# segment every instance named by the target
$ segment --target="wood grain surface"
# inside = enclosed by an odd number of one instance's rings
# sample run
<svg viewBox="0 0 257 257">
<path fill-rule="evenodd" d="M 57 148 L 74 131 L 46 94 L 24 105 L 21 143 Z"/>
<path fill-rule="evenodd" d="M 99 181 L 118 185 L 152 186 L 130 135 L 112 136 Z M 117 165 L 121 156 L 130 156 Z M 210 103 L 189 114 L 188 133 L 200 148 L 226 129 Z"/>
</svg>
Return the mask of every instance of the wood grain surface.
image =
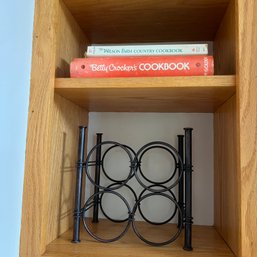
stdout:
<svg viewBox="0 0 257 257">
<path fill-rule="evenodd" d="M 55 18 L 57 15 L 57 1 L 36 1 L 35 6 L 35 14 L 33 40 L 33 49 L 31 77 L 30 98 L 28 123 L 27 138 L 25 167 L 22 217 L 20 251 L 20 257 L 38 257 L 45 251 L 46 239 L 46 225 L 43 220 L 47 210 L 48 190 L 48 185 L 47 180 L 50 167 L 49 159 L 50 147 L 49 129 L 51 121 L 52 103 L 50 100 L 53 96 L 53 91 L 50 89 L 53 87 L 55 70 L 54 62 L 55 58 L 56 30 L 56 23 Z"/>
<path fill-rule="evenodd" d="M 94 111 L 139 112 L 213 112 L 229 98 L 235 93 L 235 76 L 208 76 L 206 77 L 171 77 L 149 78 L 111 78 L 106 79 L 102 78 L 98 79 L 56 79 L 55 90 L 57 93 L 90 111 Z"/>
<path fill-rule="evenodd" d="M 57 22 L 58 28 L 57 35 L 56 58 L 56 77 L 70 77 L 69 69 L 69 65 L 73 58 L 84 57 L 85 52 L 87 43 L 87 39 L 80 27 L 76 22 L 65 5 L 60 1 L 58 16 L 58 24 Z"/>
<path fill-rule="evenodd" d="M 30 98 L 27 138 L 25 168 L 21 231 L 20 250 L 20 257 L 38 257 L 45 252 L 46 245 L 64 231 L 70 226 L 71 208 L 73 197 L 71 194 L 72 182 L 71 175 L 65 173 L 65 169 L 74 167 L 77 153 L 75 150 L 78 138 L 77 127 L 81 124 L 86 125 L 87 114 L 84 110 L 65 99 L 60 96 L 54 96 L 54 81 L 56 69 L 56 52 L 59 10 L 59 1 L 55 0 L 37 0 L 35 8 L 35 16 L 33 40 L 33 47 L 31 81 Z"/>
<path fill-rule="evenodd" d="M 153 247 L 146 244 L 136 237 L 131 227 L 127 234 L 120 240 L 112 243 L 106 244 L 98 242 L 89 236 L 85 230 L 86 229 L 81 228 L 82 235 L 80 244 L 72 244 L 70 241 L 72 234 L 71 230 L 65 233 L 59 238 L 47 246 L 47 250 L 44 256 L 51 257 L 66 257 L 71 256 L 82 257 L 86 256 L 99 257 L 103 256 L 108 257 L 129 257 L 133 256 L 142 257 L 168 257 L 166 256 L 178 257 L 235 257 L 223 240 L 218 234 L 213 227 L 197 226 L 193 226 L 193 239 L 192 243 L 194 250 L 189 252 L 183 250 L 183 232 L 176 241 L 168 245 L 161 247 Z M 164 226 L 150 226 L 144 222 L 138 222 L 137 227 L 141 232 L 145 236 L 149 235 L 149 240 L 158 241 L 160 242 L 167 235 L 166 239 L 172 235 L 172 231 L 177 229 L 176 225 L 170 224 Z M 115 224 L 102 219 L 98 225 L 94 224 L 96 233 L 102 233 L 102 237 L 111 237 L 118 234 L 124 224 Z"/>
<path fill-rule="evenodd" d="M 214 191 L 215 204 L 214 208 L 215 212 L 215 227 L 225 240 L 228 245 L 230 246 L 234 253 L 238 256 L 239 250 L 239 207 L 239 176 L 237 168 L 237 135 L 236 131 L 237 127 L 236 112 L 236 96 L 234 95 L 215 112 L 214 117 L 214 155 L 215 159 L 214 170 Z"/>
<path fill-rule="evenodd" d="M 91 43 L 130 43 L 153 42 L 192 41 L 210 41 L 214 40 L 215 35 L 230 0 L 181 0 L 171 1 L 161 0 L 157 1 L 153 0 L 123 0 L 119 1 L 113 0 L 94 0 L 90 1 L 76 0 L 63 0 L 75 18 L 81 26 Z"/>
<path fill-rule="evenodd" d="M 58 95 L 54 95 L 54 106 L 52 116 L 53 118 L 51 126 L 51 146 L 49 164 L 50 162 L 50 168 L 48 176 L 48 188 L 47 211 L 45 215 L 45 225 L 47 226 L 46 233 L 46 244 L 48 244 L 70 228 L 73 223 L 74 196 L 75 188 L 76 167 L 77 157 L 78 139 L 79 131 L 78 126 L 87 124 L 87 112 L 74 104 Z"/>
<path fill-rule="evenodd" d="M 257 10 L 257 1 L 253 0 L 238 0 L 239 24 L 238 36 L 239 38 L 238 42 L 239 46 L 238 57 L 238 63 L 237 98 L 239 121 L 239 128 L 238 132 L 239 138 L 239 167 L 241 171 L 240 183 L 241 185 L 241 200 L 240 204 L 241 208 L 241 243 L 242 247 L 241 252 L 241 257 L 257 257 L 257 201 L 257 103 L 256 99 L 257 93 L 257 25 L 257 18 L 256 14 Z"/>
<path fill-rule="evenodd" d="M 228 74 L 236 74 L 236 40 L 237 18 L 237 14 L 235 8 L 235 1 L 231 0 L 222 21 L 216 34 L 213 46 L 214 54 L 215 58 L 214 59 L 215 74 L 221 75 Z"/>
</svg>

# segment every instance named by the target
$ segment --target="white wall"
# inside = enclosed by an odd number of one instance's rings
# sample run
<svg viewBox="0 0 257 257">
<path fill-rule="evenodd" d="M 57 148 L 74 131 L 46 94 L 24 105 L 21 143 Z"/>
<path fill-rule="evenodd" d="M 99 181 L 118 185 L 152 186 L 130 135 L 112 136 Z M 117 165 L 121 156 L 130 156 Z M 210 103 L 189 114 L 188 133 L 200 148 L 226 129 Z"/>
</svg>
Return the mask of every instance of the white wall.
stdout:
<svg viewBox="0 0 257 257">
<path fill-rule="evenodd" d="M 0 255 L 3 257 L 18 257 L 21 217 L 22 195 L 24 170 L 25 148 L 29 94 L 32 44 L 32 34 L 34 7 L 34 0 L 13 0 L 11 1 L 1 1 L 0 14 L 0 111 L 0 161 L 1 165 L 0 172 L 0 203 L 1 207 L 0 216 Z"/>
<path fill-rule="evenodd" d="M 164 141 L 177 147 L 177 135 L 184 133 L 183 127 L 193 127 L 193 163 L 194 167 L 193 180 L 193 215 L 195 224 L 204 225 L 213 225 L 213 114 L 202 114 L 190 113 L 190 114 L 176 113 L 89 113 L 89 127 L 88 150 L 90 150 L 95 143 L 96 138 L 95 133 L 99 132 L 103 133 L 103 140 L 113 140 L 130 146 L 136 151 L 145 144 L 154 141 Z M 169 154 L 163 150 L 154 150 L 145 156 L 142 163 L 143 167 L 150 170 L 147 176 L 157 180 L 161 180 L 168 177 L 170 168 L 172 165 Z M 166 219 L 173 207 L 167 199 L 155 196 L 151 199 L 145 200 L 143 207 L 149 218 L 154 221 L 158 221 Z M 114 151 L 107 156 L 105 165 L 109 171 L 109 175 L 122 179 L 128 175 L 129 160 L 124 151 Z M 104 207 L 110 216 L 114 218 L 125 218 L 126 210 L 125 205 L 116 198 L 110 195 L 106 195 Z M 134 177 L 130 184 L 137 192 L 141 192 L 142 188 L 138 184 Z M 132 204 L 133 202 L 131 194 L 125 192 L 128 190 L 122 190 L 126 199 Z M 107 181 L 104 177 L 101 177 L 101 185 L 109 185 L 111 181 Z M 93 189 L 87 186 L 87 196 L 93 192 Z"/>
</svg>

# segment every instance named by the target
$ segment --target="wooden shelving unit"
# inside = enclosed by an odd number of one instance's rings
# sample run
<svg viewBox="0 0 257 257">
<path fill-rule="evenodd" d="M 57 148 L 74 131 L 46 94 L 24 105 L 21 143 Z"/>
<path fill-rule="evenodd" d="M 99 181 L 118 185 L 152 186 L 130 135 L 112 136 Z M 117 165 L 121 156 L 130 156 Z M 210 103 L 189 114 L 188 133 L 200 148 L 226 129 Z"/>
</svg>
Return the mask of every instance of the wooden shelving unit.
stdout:
<svg viewBox="0 0 257 257">
<path fill-rule="evenodd" d="M 235 0 L 140 0 L 36 0 L 33 43 L 30 102 L 29 111 L 24 186 L 20 257 L 36 257 L 47 256 L 51 257 L 90 256 L 103 256 L 106 249 L 122 249 L 125 257 L 127 248 L 133 253 L 140 249 L 140 256 L 177 256 L 216 256 L 223 257 L 235 255 L 239 257 L 255 257 L 257 252 L 256 229 L 256 182 L 256 138 L 250 140 L 248 135 L 256 135 L 256 63 L 257 48 L 256 43 L 256 5 L 253 1 Z M 215 162 L 214 187 L 215 195 L 214 228 L 201 228 L 193 236 L 196 252 L 189 253 L 175 247 L 160 248 L 142 247 L 128 241 L 111 246 L 100 245 L 101 253 L 97 254 L 93 251 L 98 248 L 98 244 L 91 241 L 77 246 L 70 243 L 68 238 L 72 223 L 74 192 L 74 170 L 77 157 L 78 125 L 88 125 L 87 117 L 89 111 L 164 112 L 214 112 L 214 156 Z M 100 43 L 196 42 L 209 42 L 213 47 L 215 75 L 206 77 L 121 78 L 104 79 L 69 79 L 69 64 L 75 57 L 83 57 L 87 44 Z"/>
<path fill-rule="evenodd" d="M 165 77 L 143 78 L 121 78 L 77 79 L 59 78 L 55 80 L 55 92 L 67 99 L 84 108 L 88 111 L 123 112 L 213 112 L 235 93 L 235 76 L 232 75 L 228 76 L 184 77 Z"/>
</svg>

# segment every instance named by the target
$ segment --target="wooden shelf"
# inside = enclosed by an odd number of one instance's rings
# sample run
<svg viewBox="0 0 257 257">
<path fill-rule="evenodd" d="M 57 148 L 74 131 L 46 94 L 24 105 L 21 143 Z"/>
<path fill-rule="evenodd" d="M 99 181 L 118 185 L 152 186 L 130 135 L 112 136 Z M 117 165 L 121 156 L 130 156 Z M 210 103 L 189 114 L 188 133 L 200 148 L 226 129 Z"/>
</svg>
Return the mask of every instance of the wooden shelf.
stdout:
<svg viewBox="0 0 257 257">
<path fill-rule="evenodd" d="M 43 256 L 48 257 L 69 257 L 74 256 L 79 257 L 90 256 L 99 257 L 103 256 L 108 257 L 127 257 L 131 256 L 144 257 L 165 257 L 169 256 L 176 257 L 186 256 L 195 257 L 235 257 L 226 244 L 213 227 L 201 226 L 193 226 L 193 252 L 188 252 L 183 250 L 183 237 L 182 233 L 176 241 L 168 245 L 161 247 L 152 247 L 146 244 L 136 237 L 131 227 L 127 234 L 120 240 L 112 243 L 106 244 L 98 242 L 88 235 L 84 228 L 81 228 L 81 243 L 77 244 L 71 243 L 72 235 L 72 230 L 70 230 L 48 245 L 46 252 Z M 141 222 L 136 226 L 146 235 L 152 236 L 150 240 L 157 241 L 169 238 L 173 234 L 173 230 L 177 230 L 176 225 L 166 224 L 164 229 L 157 226 L 153 229 L 144 222 Z M 101 233 L 103 230 L 102 236 L 107 236 L 107 238 L 112 238 L 114 233 L 120 231 L 120 227 L 125 225 L 100 220 L 101 226 L 94 224 L 97 233 Z"/>
<path fill-rule="evenodd" d="M 189 41 L 213 41 L 229 2 L 229 0 L 193 0 L 160 1 L 150 0 L 124 0 L 120 1 L 114 0 L 93 0 L 89 1 L 73 0 L 64 0 L 64 2 L 75 19 L 87 36 L 89 42 L 96 43 L 107 43 L 164 42 Z"/>
<path fill-rule="evenodd" d="M 140 78 L 119 78 L 81 79 L 57 78 L 55 82 L 55 92 L 89 111 L 102 112 L 213 112 L 235 93 L 235 76 L 231 75 L 227 76 L 185 77 L 162 77 Z"/>
</svg>

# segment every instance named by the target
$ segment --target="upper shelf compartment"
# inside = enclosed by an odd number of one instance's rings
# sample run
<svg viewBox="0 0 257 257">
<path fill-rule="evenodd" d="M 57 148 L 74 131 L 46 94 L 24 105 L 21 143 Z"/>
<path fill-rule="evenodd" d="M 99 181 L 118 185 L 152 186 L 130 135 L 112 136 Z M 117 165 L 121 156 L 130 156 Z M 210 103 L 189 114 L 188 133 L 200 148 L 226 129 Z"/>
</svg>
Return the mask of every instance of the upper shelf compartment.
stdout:
<svg viewBox="0 0 257 257">
<path fill-rule="evenodd" d="M 110 43 L 115 44 L 141 43 L 194 42 L 204 42 L 209 43 L 210 49 L 210 55 L 214 55 L 215 69 L 215 75 L 228 75 L 235 74 L 236 54 L 236 40 L 235 19 L 236 15 L 235 0 L 135 0 L 60 0 L 60 12 L 58 24 L 60 27 L 59 40 L 59 49 L 57 55 L 57 70 L 56 77 L 69 77 L 69 64 L 74 58 L 83 57 L 87 44 L 106 44 Z"/>
<path fill-rule="evenodd" d="M 235 72 L 236 56 L 235 5 L 233 0 L 140 0 L 64 0 L 65 5 L 60 1 L 59 24 L 60 30 L 58 41 L 59 43 L 56 61 L 56 77 L 55 92 L 83 107 L 90 111 L 173 112 L 213 112 L 223 103 L 235 93 Z M 212 40 L 215 72 L 215 76 L 201 77 L 124 78 L 78 79 L 69 79 L 69 64 L 74 58 L 83 56 L 87 44 L 95 43 L 126 43 L 161 42 L 179 42 L 199 41 L 204 42 Z"/>
<path fill-rule="evenodd" d="M 86 35 L 90 43 L 122 43 L 163 42 L 186 41 L 213 41 L 229 3 L 229 0 L 157 0 L 92 0 L 88 1 L 76 0 L 64 0 L 64 2 Z"/>
<path fill-rule="evenodd" d="M 59 94 L 80 106 L 84 107 L 89 111 L 112 112 L 213 112 L 222 104 L 235 93 L 235 76 L 230 76 L 183 77 L 164 77 L 142 78 L 120 78 L 80 79 L 56 79 L 55 84 L 55 91 Z"/>
</svg>

